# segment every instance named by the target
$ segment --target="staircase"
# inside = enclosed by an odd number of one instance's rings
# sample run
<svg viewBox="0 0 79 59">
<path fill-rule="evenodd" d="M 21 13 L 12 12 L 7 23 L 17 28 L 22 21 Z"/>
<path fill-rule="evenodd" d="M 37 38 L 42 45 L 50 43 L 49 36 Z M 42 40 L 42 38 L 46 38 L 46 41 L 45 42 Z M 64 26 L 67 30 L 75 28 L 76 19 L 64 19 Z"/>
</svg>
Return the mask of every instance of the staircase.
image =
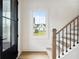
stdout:
<svg viewBox="0 0 79 59">
<path fill-rule="evenodd" d="M 58 59 L 62 57 L 62 56 L 66 56 L 64 55 L 70 52 L 69 51 L 73 49 L 75 46 L 76 48 L 79 43 L 79 16 L 76 17 L 66 25 L 60 30 L 57 32 L 56 29 L 53 29 L 52 42 L 52 48 L 47 48 L 50 59 Z M 52 57 L 51 58 L 51 56 L 52 56 Z"/>
</svg>

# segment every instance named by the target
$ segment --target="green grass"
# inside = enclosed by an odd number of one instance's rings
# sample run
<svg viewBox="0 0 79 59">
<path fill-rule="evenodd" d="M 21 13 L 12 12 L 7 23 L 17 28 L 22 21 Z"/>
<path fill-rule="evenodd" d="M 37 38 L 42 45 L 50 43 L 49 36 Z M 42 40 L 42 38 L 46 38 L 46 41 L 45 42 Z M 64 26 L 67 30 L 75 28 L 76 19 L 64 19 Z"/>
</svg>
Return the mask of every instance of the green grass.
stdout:
<svg viewBox="0 0 79 59">
<path fill-rule="evenodd" d="M 46 32 L 37 32 L 39 33 L 34 33 L 35 36 L 42 36 L 46 34 Z"/>
</svg>

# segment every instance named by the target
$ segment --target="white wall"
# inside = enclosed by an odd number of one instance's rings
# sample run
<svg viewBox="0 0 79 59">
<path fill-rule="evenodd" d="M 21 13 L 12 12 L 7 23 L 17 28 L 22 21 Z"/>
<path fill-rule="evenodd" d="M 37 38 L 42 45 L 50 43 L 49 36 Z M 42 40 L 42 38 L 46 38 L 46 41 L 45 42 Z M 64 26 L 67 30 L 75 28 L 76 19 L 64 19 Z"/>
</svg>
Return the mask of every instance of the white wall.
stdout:
<svg viewBox="0 0 79 59">
<path fill-rule="evenodd" d="M 20 5 L 21 9 L 21 34 L 22 46 L 22 50 L 25 51 L 30 51 L 28 50 L 33 51 L 44 51 L 45 48 L 51 44 L 51 40 L 52 28 L 55 28 L 60 29 L 61 28 L 75 17 L 79 14 L 79 13 L 78 9 L 79 11 L 78 3 L 79 1 L 77 0 L 21 0 L 21 7 Z M 47 12 L 48 16 L 47 15 L 48 24 L 47 35 L 43 37 L 34 37 L 32 31 L 32 25 L 33 27 L 32 22 L 32 12 L 37 10 L 45 10 Z"/>
</svg>

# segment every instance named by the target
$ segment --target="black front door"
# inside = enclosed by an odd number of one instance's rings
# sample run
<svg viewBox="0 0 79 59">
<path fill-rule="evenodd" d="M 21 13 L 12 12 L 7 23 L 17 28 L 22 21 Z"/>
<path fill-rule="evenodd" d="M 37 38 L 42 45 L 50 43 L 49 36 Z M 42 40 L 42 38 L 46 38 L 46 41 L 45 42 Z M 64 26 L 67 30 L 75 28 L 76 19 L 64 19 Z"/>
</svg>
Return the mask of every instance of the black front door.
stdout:
<svg viewBox="0 0 79 59">
<path fill-rule="evenodd" d="M 18 52 L 18 4 L 17 0 L 0 0 L 0 59 L 16 59 Z"/>
</svg>

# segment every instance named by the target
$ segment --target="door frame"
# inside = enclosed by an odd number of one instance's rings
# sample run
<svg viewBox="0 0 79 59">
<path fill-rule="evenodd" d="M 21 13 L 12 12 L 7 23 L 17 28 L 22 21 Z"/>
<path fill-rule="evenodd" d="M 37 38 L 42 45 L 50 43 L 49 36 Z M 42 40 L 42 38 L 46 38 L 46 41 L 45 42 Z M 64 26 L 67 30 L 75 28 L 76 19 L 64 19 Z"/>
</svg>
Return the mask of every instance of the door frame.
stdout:
<svg viewBox="0 0 79 59">
<path fill-rule="evenodd" d="M 0 59 L 2 59 L 2 0 L 0 0 Z"/>
</svg>

